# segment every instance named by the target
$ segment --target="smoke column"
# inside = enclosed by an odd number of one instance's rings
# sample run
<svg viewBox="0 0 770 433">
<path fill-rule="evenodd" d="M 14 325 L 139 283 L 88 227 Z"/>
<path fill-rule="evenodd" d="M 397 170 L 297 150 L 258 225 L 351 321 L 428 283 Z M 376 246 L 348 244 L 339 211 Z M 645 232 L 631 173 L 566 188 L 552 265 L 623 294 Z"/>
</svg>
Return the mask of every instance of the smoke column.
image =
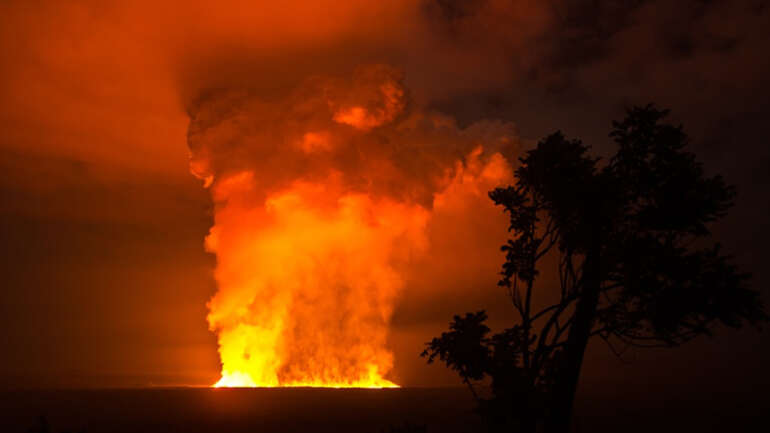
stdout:
<svg viewBox="0 0 770 433">
<path fill-rule="evenodd" d="M 488 124 L 459 128 L 451 118 L 411 105 L 401 72 L 386 65 L 360 66 L 347 77 L 309 77 L 284 95 L 263 97 L 246 89 L 228 89 L 201 94 L 189 109 L 191 121 L 188 133 L 192 172 L 209 188 L 214 204 L 214 224 L 204 244 L 217 258 L 215 277 L 219 289 L 209 303 L 209 328 L 217 333 L 223 375 L 215 386 L 251 386 L 393 387 L 393 355 L 388 349 L 389 322 L 401 293 L 407 289 L 409 263 L 430 258 L 430 243 L 426 233 L 437 208 L 462 207 L 462 194 L 481 194 L 511 179 L 510 163 L 503 157 L 516 145 L 512 125 Z"/>
</svg>

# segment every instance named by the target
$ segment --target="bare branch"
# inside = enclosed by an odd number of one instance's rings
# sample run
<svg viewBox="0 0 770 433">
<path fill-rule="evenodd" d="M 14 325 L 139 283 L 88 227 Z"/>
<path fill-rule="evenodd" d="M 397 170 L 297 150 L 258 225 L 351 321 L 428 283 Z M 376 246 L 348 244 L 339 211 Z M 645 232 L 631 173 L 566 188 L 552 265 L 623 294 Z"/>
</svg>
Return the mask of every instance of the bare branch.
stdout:
<svg viewBox="0 0 770 433">
<path fill-rule="evenodd" d="M 631 346 L 626 343 L 622 349 L 616 349 L 610 340 L 609 335 L 603 333 L 598 335 L 602 338 L 615 356 L 623 363 L 630 364 L 630 361 L 628 361 L 623 358 L 623 355 Z"/>
</svg>

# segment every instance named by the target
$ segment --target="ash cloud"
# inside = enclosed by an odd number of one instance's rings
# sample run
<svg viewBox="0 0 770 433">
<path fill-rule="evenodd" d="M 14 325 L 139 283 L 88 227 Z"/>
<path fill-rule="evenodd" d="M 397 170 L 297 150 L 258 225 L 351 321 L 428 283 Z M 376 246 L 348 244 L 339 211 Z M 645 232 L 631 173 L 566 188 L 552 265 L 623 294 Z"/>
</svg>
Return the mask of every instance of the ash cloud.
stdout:
<svg viewBox="0 0 770 433">
<path fill-rule="evenodd" d="M 207 184 L 245 170 L 254 171 L 260 189 L 266 194 L 287 186 L 296 180 L 313 181 L 324 179 L 332 172 L 341 174 L 345 188 L 430 206 L 434 195 L 451 180 L 455 163 L 462 160 L 476 147 L 482 146 L 487 156 L 500 152 L 510 157 L 520 147 L 514 124 L 499 122 L 478 122 L 467 128 L 459 128 L 451 117 L 416 106 L 409 98 L 401 71 L 387 65 L 363 65 L 356 68 L 349 78 L 316 76 L 305 79 L 282 99 L 266 100 L 246 91 L 230 91 L 211 94 L 195 102 L 188 110 L 192 114 L 188 140 L 191 150 L 191 171 Z"/>
</svg>

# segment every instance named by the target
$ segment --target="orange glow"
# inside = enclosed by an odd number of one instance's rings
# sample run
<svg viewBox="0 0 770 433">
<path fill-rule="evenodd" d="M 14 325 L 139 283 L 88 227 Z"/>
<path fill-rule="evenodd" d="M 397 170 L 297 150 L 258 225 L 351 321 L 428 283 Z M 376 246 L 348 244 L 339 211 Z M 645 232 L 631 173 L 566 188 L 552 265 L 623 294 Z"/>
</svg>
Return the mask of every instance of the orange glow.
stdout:
<svg viewBox="0 0 770 433">
<path fill-rule="evenodd" d="M 218 183 L 213 194 L 227 203 L 217 212 L 216 223 L 207 239 L 207 248 L 217 254 L 218 266 L 216 273 L 219 291 L 209 304 L 210 312 L 208 318 L 211 328 L 218 331 L 223 372 L 217 386 L 261 386 L 392 387 L 397 385 L 383 377 L 392 369 L 392 355 L 386 348 L 388 325 L 396 296 L 404 285 L 394 263 L 425 248 L 423 229 L 427 220 L 427 211 L 420 206 L 397 203 L 386 199 L 375 200 L 365 194 L 343 193 L 334 177 L 317 184 L 299 182 L 268 197 L 264 203 L 253 203 L 255 183 L 253 173 L 245 172 Z"/>
<path fill-rule="evenodd" d="M 359 106 L 343 107 L 335 113 L 333 118 L 336 122 L 350 125 L 358 129 L 364 130 L 368 130 L 394 120 L 395 117 L 403 111 L 404 107 L 404 92 L 394 81 L 389 80 L 379 86 L 379 90 L 382 101 L 382 106 L 372 110 Z"/>
<path fill-rule="evenodd" d="M 483 152 L 482 142 L 501 149 L 509 144 L 509 126 L 489 123 L 462 130 L 444 116 L 407 111 L 407 96 L 398 71 L 383 64 L 358 68 L 350 81 L 316 78 L 300 85 L 282 101 L 265 101 L 237 91 L 209 98 L 195 108 L 188 136 L 191 152 L 190 170 L 210 189 L 215 206 L 214 225 L 206 239 L 206 248 L 217 256 L 215 275 L 218 291 L 208 304 L 209 329 L 217 333 L 222 371 L 216 387 L 347 387 L 380 388 L 396 387 L 393 355 L 388 345 L 391 318 L 408 282 L 413 265 L 429 256 L 429 227 L 434 210 L 456 207 L 456 213 L 474 213 L 461 197 L 486 194 L 486 190 L 510 179 L 509 163 L 497 152 Z"/>
</svg>

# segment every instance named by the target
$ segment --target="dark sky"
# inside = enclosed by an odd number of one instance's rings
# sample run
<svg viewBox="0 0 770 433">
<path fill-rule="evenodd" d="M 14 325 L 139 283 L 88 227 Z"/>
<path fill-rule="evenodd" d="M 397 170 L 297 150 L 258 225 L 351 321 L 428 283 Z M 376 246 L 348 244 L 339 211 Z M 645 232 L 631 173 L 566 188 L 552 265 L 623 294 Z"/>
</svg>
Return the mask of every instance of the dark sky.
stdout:
<svg viewBox="0 0 770 433">
<path fill-rule="evenodd" d="M 671 119 L 684 125 L 695 151 L 709 173 L 721 173 L 738 188 L 737 205 L 714 233 L 746 271 L 754 273 L 753 284 L 770 304 L 770 273 L 767 269 L 770 157 L 765 133 L 770 107 L 770 6 L 764 1 L 477 1 L 423 0 L 371 5 L 345 0 L 326 7 L 310 7 L 294 1 L 255 6 L 236 1 L 219 2 L 214 10 L 201 2 L 137 2 L 129 6 L 103 6 L 102 2 L 4 1 L 0 7 L 0 219 L 0 273 L 4 282 L 0 297 L 0 339 L 6 347 L 0 360 L 0 386 L 107 386 L 214 383 L 219 373 L 216 336 L 208 331 L 206 302 L 216 291 L 213 256 L 204 251 L 203 239 L 213 222 L 214 207 L 208 191 L 189 172 L 187 134 L 190 110 L 202 96 L 217 92 L 242 92 L 270 101 L 281 100 L 301 82 L 315 75 L 349 77 L 357 66 L 381 62 L 401 72 L 412 112 L 439 113 L 456 121 L 457 132 L 475 125 L 474 134 L 495 130 L 490 124 L 516 128 L 518 152 L 554 130 L 585 140 L 602 156 L 613 150 L 607 136 L 611 120 L 621 118 L 625 107 L 652 102 L 672 110 Z M 507 313 L 504 294 L 495 286 L 505 221 L 502 217 L 485 228 L 489 208 L 456 221 L 478 236 L 457 234 L 431 272 L 440 275 L 441 264 L 471 263 L 448 277 L 410 279 L 394 309 L 390 346 L 395 354 L 395 375 L 403 385 L 449 384 L 455 379 L 439 367 L 425 367 L 417 356 L 422 343 L 444 328 L 452 314 L 485 307 L 503 324 Z M 768 334 L 746 329 L 718 331 L 717 336 L 676 350 L 633 353 L 631 364 L 618 363 L 600 343 L 591 346 L 583 383 L 587 390 L 642 392 L 710 389 L 743 390 L 770 383 Z M 479 250 L 467 258 L 469 245 Z"/>
</svg>

